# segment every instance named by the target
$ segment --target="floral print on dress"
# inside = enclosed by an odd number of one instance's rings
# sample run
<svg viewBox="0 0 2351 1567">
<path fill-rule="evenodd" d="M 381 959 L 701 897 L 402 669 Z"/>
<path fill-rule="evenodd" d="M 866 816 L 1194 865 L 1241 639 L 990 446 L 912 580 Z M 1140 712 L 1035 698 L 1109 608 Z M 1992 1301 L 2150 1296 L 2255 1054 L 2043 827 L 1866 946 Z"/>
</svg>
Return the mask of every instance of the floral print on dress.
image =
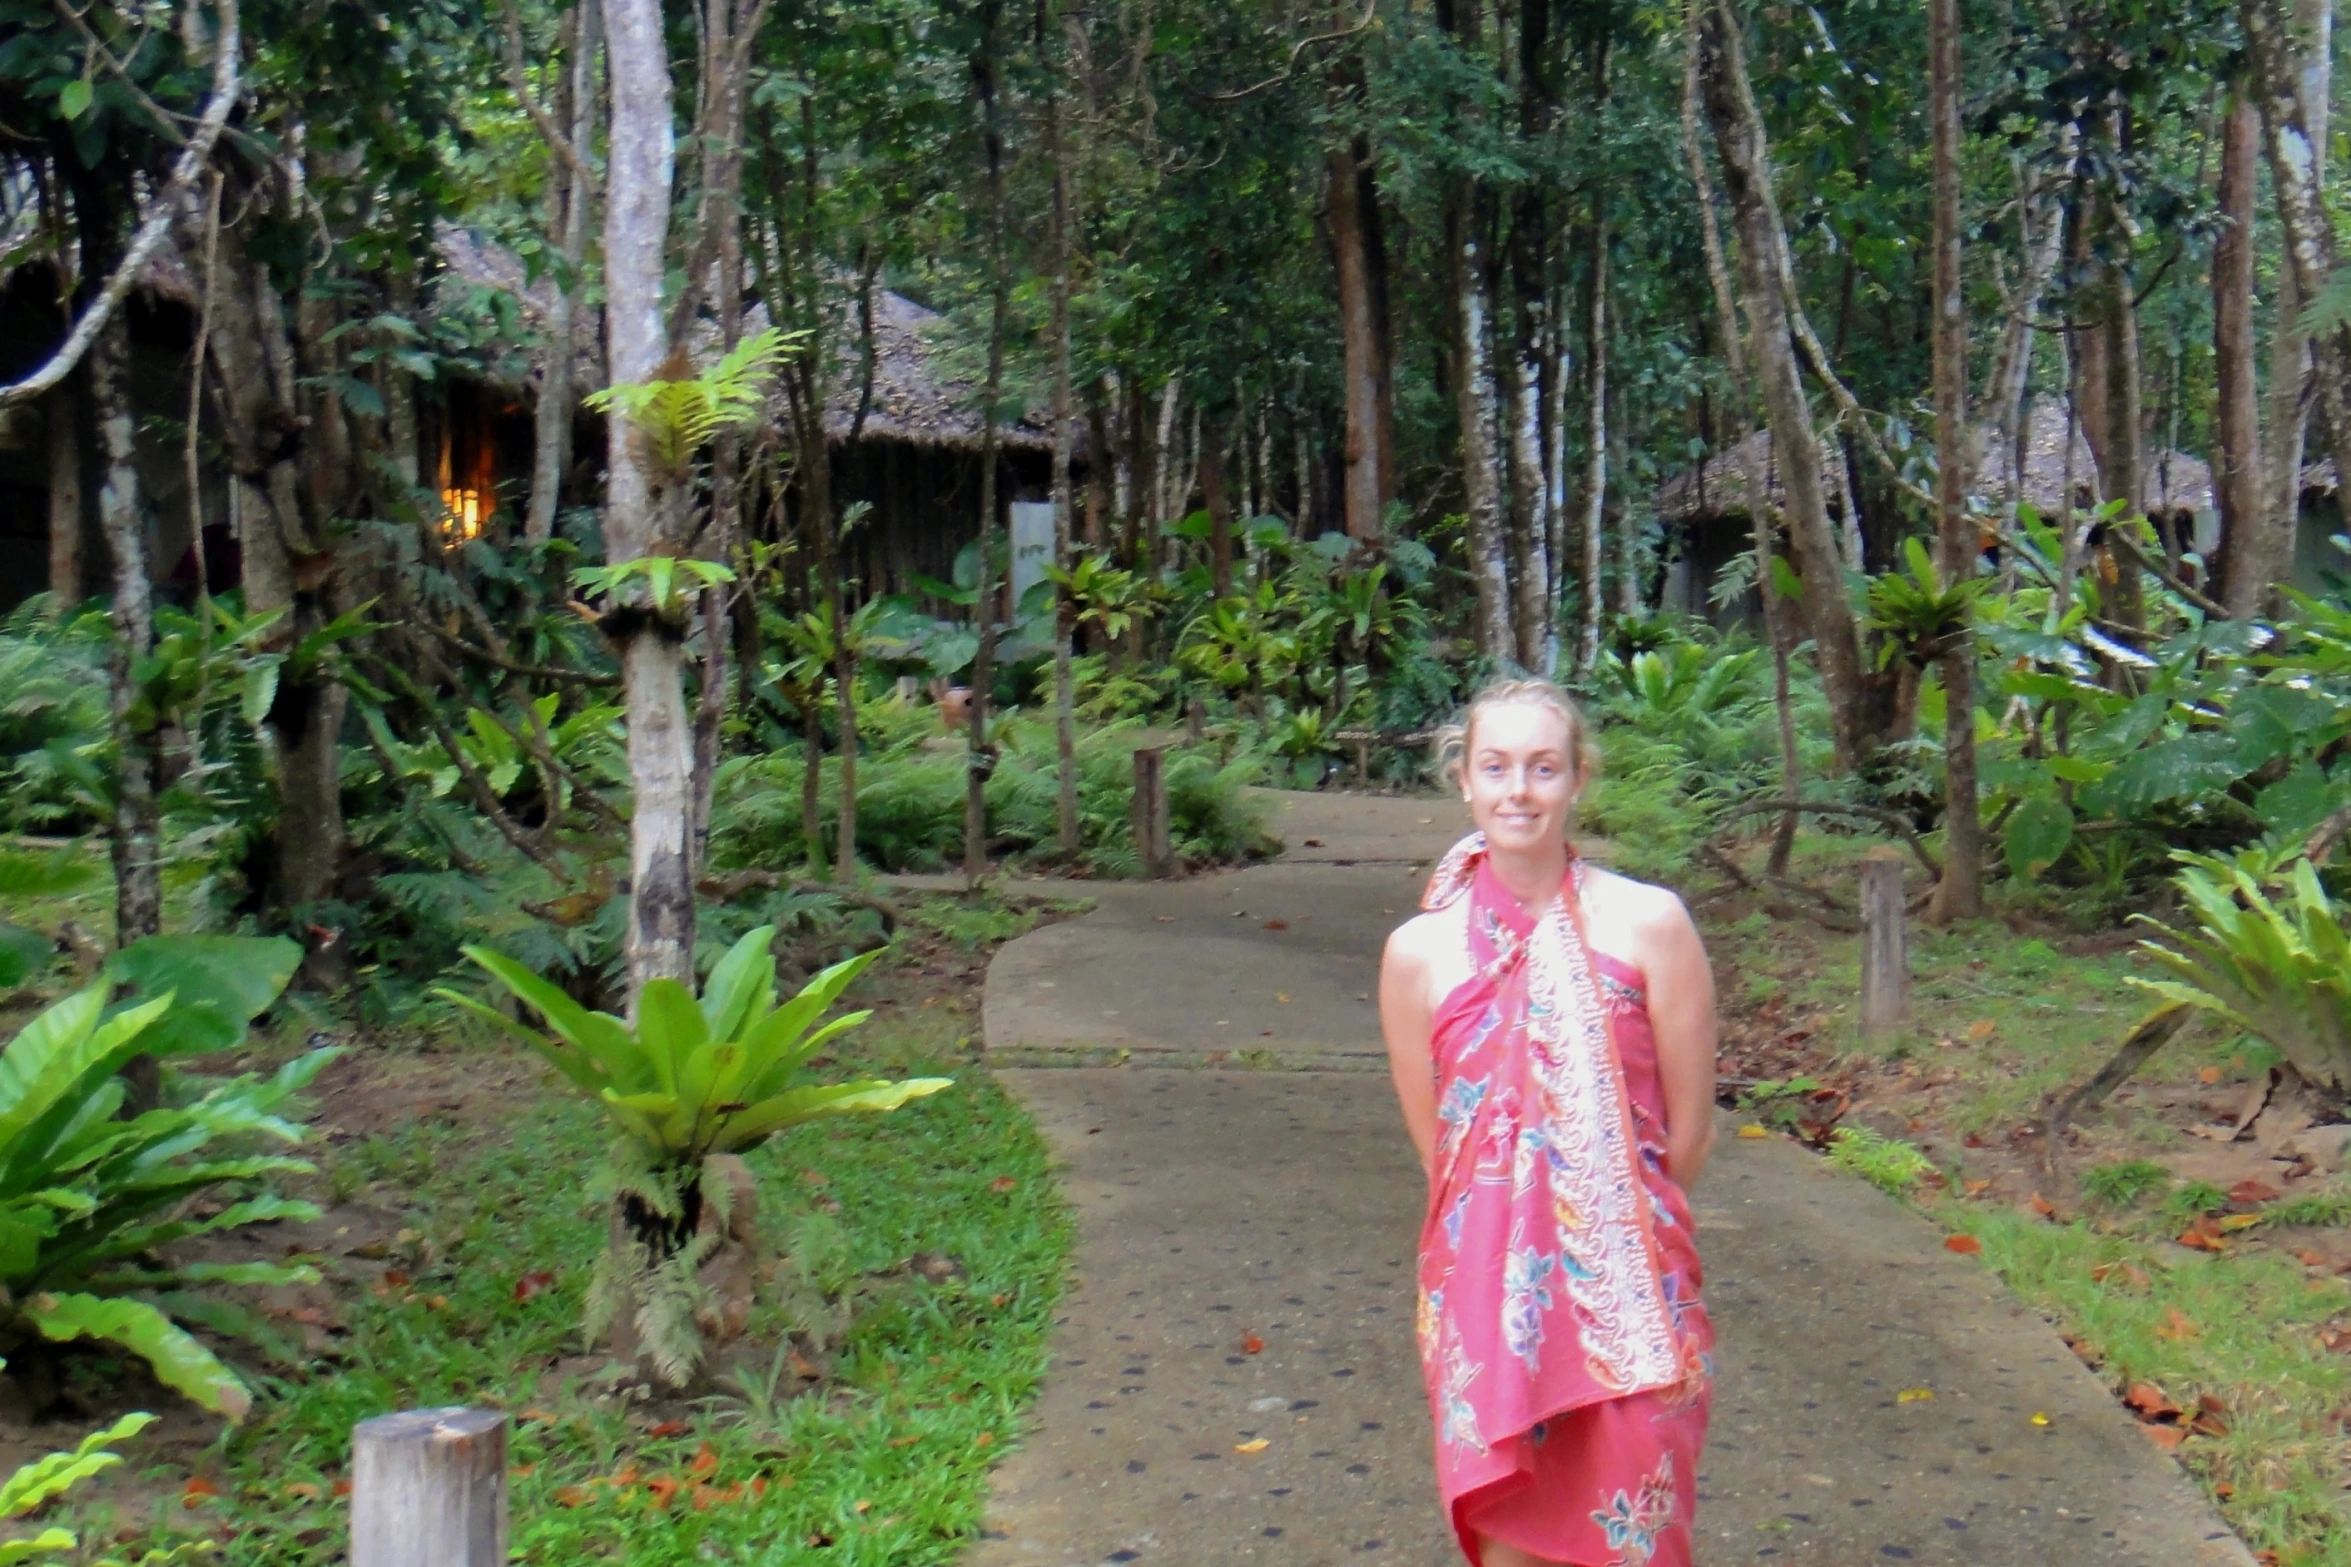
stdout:
<svg viewBox="0 0 2351 1567">
<path fill-rule="evenodd" d="M 1607 1567 L 1645 1567 L 1655 1556 L 1659 1534 L 1676 1520 L 1673 1465 L 1668 1454 L 1658 1470 L 1643 1480 L 1636 1497 L 1618 1489 L 1607 1509 L 1593 1512 L 1592 1520 L 1602 1528 L 1609 1549 L 1621 1554 Z"/>
<path fill-rule="evenodd" d="M 1544 1336 L 1544 1317 L 1554 1303 L 1547 1284 L 1558 1262 L 1557 1257 L 1525 1246 L 1511 1249 L 1505 1266 L 1502 1320 L 1505 1347 L 1533 1373 L 1540 1368 L 1540 1349 Z"/>
</svg>

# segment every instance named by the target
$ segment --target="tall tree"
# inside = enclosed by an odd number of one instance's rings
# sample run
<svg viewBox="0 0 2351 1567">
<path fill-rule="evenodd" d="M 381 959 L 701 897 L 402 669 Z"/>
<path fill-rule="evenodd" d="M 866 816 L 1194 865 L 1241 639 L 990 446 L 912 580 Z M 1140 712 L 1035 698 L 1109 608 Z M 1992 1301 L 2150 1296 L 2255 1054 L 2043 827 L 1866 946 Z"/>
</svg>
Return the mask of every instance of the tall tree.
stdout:
<svg viewBox="0 0 2351 1567">
<path fill-rule="evenodd" d="M 1051 479 L 1054 566 L 1065 572 L 1073 565 L 1073 495 L 1071 473 L 1074 424 L 1071 327 L 1074 140 L 1064 122 L 1062 60 L 1053 7 L 1048 0 L 1036 0 L 1034 44 L 1046 74 L 1045 149 L 1050 166 L 1049 237 L 1053 436 Z M 1065 588 L 1055 587 L 1054 699 L 1057 759 L 1057 820 L 1059 852 L 1065 863 L 1076 863 L 1081 849 L 1074 706 L 1074 602 Z M 1098 466 L 1104 455 L 1097 449 L 1093 459 Z"/>
<path fill-rule="evenodd" d="M 2214 326 L 2215 410 L 2214 488 L 2223 526 L 2219 598 L 2234 617 L 2258 615 L 2283 567 L 2274 538 L 2282 534 L 2289 549 L 2291 516 L 2270 503 L 2261 454 L 2254 334 L 2255 220 L 2260 136 L 2258 109 L 2249 92 L 2234 91 L 2223 113 L 2218 195 L 2222 226 L 2215 240 L 2211 269 Z"/>
<path fill-rule="evenodd" d="M 1933 389 L 1937 426 L 1939 563 L 1945 583 L 1956 586 L 1975 577 L 1980 553 L 1977 525 L 1966 508 L 1967 489 L 1973 468 L 1966 390 L 1967 333 L 1962 278 L 1961 206 L 1960 31 L 1958 0 L 1927 0 L 1932 140 L 1933 220 Z M 1981 912 L 1982 833 L 1978 807 L 1973 679 L 1975 660 L 1972 630 L 1964 624 L 1948 635 L 1941 660 L 1946 702 L 1945 753 L 1945 867 L 1936 889 L 1933 912 L 1940 921 L 1976 918 Z"/>
</svg>

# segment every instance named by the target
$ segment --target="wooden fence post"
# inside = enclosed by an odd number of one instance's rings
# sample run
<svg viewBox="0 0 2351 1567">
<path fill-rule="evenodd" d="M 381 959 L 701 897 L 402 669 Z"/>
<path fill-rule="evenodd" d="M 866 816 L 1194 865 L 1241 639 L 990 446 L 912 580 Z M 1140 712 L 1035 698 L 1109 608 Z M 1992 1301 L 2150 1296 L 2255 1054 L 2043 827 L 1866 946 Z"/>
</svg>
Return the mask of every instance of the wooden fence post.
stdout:
<svg viewBox="0 0 2351 1567">
<path fill-rule="evenodd" d="M 447 1407 L 399 1412 L 357 1423 L 354 1431 L 350 1567 L 504 1567 L 507 1555 L 508 1515 L 506 1480 L 507 1416 L 496 1410 Z"/>
<path fill-rule="evenodd" d="M 1865 1038 L 1880 1039 L 1909 1014 L 1909 971 L 1902 858 L 1896 849 L 1880 845 L 1864 854 L 1860 876 L 1860 905 L 1862 922 L 1861 1021 Z"/>
<path fill-rule="evenodd" d="M 1152 879 L 1165 879 L 1175 874 L 1170 841 L 1169 806 L 1164 768 L 1165 750 L 1147 746 L 1133 752 L 1134 782 L 1132 809 L 1132 830 L 1145 877 Z"/>
</svg>

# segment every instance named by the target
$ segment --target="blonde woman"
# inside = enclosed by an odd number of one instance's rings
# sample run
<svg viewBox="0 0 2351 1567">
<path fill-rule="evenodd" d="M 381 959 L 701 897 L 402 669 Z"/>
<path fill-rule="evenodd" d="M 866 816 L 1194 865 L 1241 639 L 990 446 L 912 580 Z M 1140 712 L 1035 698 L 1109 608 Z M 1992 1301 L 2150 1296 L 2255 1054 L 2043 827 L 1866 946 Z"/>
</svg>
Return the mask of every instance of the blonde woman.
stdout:
<svg viewBox="0 0 2351 1567">
<path fill-rule="evenodd" d="M 1708 1416 L 1711 1341 L 1687 1196 L 1711 1149 L 1716 1027 L 1710 966 L 1693 923 L 1675 894 L 1589 866 L 1569 843 L 1572 808 L 1592 774 L 1585 725 L 1570 698 L 1550 682 L 1522 680 L 1491 686 L 1472 703 L 1445 756 L 1476 829 L 1436 867 L 1419 913 L 1391 935 L 1382 965 L 1380 1012 L 1404 1120 L 1430 1178 L 1430 1202 L 1420 1244 L 1418 1333 L 1433 1415 L 1440 1493 L 1472 1567 L 1689 1567 L 1697 1466 Z"/>
</svg>

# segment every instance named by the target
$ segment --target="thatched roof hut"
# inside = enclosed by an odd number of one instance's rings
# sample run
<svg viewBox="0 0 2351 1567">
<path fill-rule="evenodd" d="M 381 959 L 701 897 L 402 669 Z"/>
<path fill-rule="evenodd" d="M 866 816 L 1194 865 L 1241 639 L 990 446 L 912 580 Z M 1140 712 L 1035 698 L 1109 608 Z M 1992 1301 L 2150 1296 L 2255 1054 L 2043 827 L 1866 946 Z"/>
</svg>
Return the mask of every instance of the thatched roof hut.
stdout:
<svg viewBox="0 0 2351 1567">
<path fill-rule="evenodd" d="M 1747 516 L 1759 483 L 1774 507 L 1785 502 L 1767 431 L 1759 430 L 1698 466 L 1678 474 L 1661 488 L 1657 502 L 1660 519 L 1670 524 L 1704 517 Z M 2036 403 L 2027 422 L 2021 497 L 2044 514 L 2061 509 L 2065 485 L 2067 420 L 2061 403 Z M 2174 450 L 2149 456 L 2145 478 L 2151 512 L 2187 518 L 2214 505 L 2210 467 L 2202 459 Z M 2009 489 L 2012 454 L 1983 451 L 1970 489 L 1990 505 L 2003 501 Z M 2077 426 L 2073 432 L 2073 503 L 2078 509 L 2096 505 L 2097 472 L 2087 441 Z M 1833 441 L 1822 437 L 1824 462 L 1841 461 Z M 1833 486 L 1828 500 L 1832 514 L 1842 515 L 1841 501 Z"/>
</svg>

